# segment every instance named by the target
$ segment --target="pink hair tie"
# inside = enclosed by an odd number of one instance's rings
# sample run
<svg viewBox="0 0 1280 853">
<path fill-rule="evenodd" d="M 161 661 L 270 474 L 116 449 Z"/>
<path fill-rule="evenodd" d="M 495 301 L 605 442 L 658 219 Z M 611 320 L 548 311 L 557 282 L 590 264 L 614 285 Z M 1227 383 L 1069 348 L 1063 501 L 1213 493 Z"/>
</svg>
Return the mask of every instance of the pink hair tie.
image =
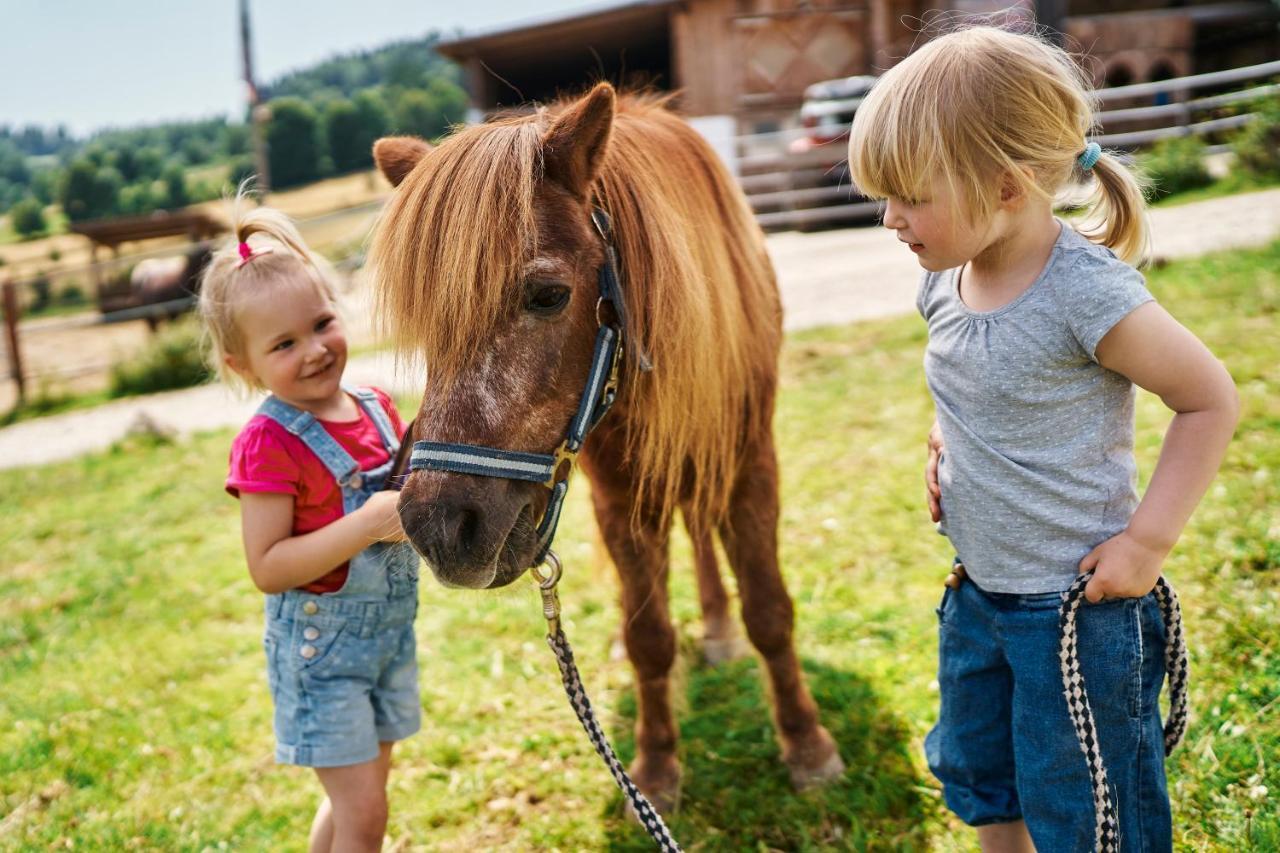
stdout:
<svg viewBox="0 0 1280 853">
<path fill-rule="evenodd" d="M 237 263 L 236 268 L 239 269 L 255 257 L 273 252 L 271 247 L 262 247 L 256 250 L 251 248 L 244 240 L 239 243 L 238 249 L 241 260 Z"/>
</svg>

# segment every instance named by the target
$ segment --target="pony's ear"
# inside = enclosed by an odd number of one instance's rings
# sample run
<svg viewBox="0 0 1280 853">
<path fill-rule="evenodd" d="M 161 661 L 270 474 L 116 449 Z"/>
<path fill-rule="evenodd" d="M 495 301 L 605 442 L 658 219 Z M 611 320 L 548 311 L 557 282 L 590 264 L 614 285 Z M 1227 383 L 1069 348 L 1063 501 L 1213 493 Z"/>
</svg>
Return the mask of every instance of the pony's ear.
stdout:
<svg viewBox="0 0 1280 853">
<path fill-rule="evenodd" d="M 587 196 L 601 166 L 610 136 L 615 108 L 615 92 L 610 84 L 601 81 L 586 95 L 557 116 L 543 138 L 545 171 L 547 175 L 578 196 Z"/>
<path fill-rule="evenodd" d="M 393 186 L 398 186 L 409 173 L 432 147 L 429 143 L 419 138 L 406 136 L 378 138 L 373 147 L 373 157 L 378 168 Z"/>
</svg>

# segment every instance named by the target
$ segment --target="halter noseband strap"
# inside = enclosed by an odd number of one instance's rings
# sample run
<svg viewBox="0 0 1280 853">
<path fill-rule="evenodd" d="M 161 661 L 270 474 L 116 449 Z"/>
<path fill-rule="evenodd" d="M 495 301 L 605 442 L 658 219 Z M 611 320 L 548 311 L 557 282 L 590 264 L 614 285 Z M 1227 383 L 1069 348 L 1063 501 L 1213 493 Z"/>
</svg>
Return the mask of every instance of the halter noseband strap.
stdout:
<svg viewBox="0 0 1280 853">
<path fill-rule="evenodd" d="M 609 217 L 600 208 L 592 212 L 592 220 L 605 245 L 605 258 L 598 275 L 599 297 L 596 314 L 599 325 L 590 369 L 577 411 L 571 421 L 565 438 L 552 454 L 525 453 L 471 445 L 419 441 L 414 443 L 410 463 L 410 470 L 432 470 L 528 481 L 542 484 L 553 490 L 537 532 L 539 546 L 531 566 L 539 565 L 544 559 L 554 537 L 568 485 L 568 478 L 586 436 L 605 416 L 616 400 L 622 354 L 623 332 L 627 324 L 624 301 L 618 277 Z M 599 310 L 606 303 L 612 308 L 616 323 L 606 322 Z M 647 359 L 636 350 L 641 370 L 651 369 Z"/>
</svg>

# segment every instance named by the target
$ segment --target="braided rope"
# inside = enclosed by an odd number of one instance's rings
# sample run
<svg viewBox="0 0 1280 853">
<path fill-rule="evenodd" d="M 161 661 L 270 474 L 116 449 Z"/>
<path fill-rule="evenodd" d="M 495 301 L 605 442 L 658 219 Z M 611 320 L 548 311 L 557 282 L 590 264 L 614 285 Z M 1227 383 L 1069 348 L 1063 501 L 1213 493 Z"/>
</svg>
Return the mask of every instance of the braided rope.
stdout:
<svg viewBox="0 0 1280 853">
<path fill-rule="evenodd" d="M 1078 741 L 1089 768 L 1095 811 L 1095 846 L 1100 853 L 1112 853 L 1119 850 L 1119 826 L 1098 741 L 1095 721 L 1083 679 L 1078 651 L 1078 633 L 1077 616 L 1085 587 L 1094 574 L 1090 571 L 1077 578 L 1064 595 L 1060 613 L 1060 662 L 1065 698 Z M 1171 586 L 1162 576 L 1157 580 L 1155 591 L 1167 633 L 1164 665 L 1169 678 L 1170 714 L 1164 728 L 1164 753 L 1169 755 L 1181 739 L 1186 729 L 1188 708 L 1188 660 L 1178 599 Z"/>
<path fill-rule="evenodd" d="M 575 665 L 572 651 L 566 637 L 557 627 L 554 634 L 547 634 L 547 641 L 556 657 L 569 700 L 596 751 L 605 762 L 616 783 L 628 799 L 638 819 L 660 850 L 666 853 L 679 853 L 682 849 L 672 836 L 661 817 L 628 776 L 612 749 L 597 721 Z"/>
</svg>

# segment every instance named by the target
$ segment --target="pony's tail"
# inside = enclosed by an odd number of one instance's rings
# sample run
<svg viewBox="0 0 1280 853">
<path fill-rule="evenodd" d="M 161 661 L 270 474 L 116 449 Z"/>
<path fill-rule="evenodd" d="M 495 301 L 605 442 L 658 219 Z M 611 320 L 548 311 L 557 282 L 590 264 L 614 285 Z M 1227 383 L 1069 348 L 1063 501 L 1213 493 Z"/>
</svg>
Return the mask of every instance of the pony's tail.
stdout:
<svg viewBox="0 0 1280 853">
<path fill-rule="evenodd" d="M 1146 214 L 1145 181 L 1118 157 L 1105 150 L 1089 172 L 1094 178 L 1095 188 L 1086 205 L 1087 215 L 1080 229 L 1089 239 L 1113 250 L 1118 257 L 1129 263 L 1140 266 L 1147 261 L 1149 252 L 1149 227 Z"/>
</svg>

